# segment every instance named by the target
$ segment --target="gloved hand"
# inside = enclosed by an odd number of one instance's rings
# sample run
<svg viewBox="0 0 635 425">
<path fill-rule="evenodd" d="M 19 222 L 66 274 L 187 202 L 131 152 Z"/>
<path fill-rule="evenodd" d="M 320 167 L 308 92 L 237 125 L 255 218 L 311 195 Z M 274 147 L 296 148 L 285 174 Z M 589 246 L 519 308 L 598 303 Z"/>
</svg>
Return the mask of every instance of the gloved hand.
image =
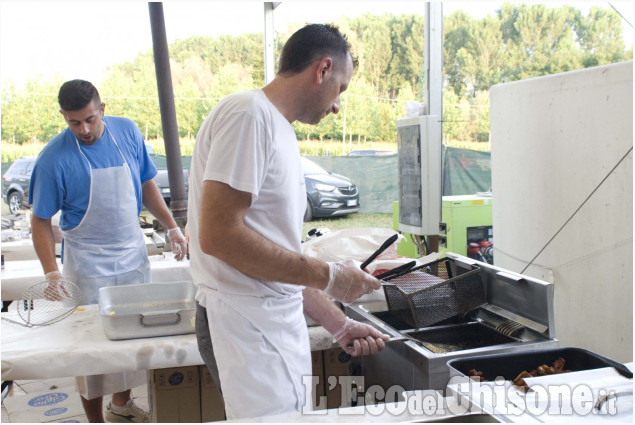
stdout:
<svg viewBox="0 0 635 425">
<path fill-rule="evenodd" d="M 329 262 L 329 282 L 327 286 L 323 291 L 332 298 L 347 304 L 352 302 L 362 295 L 371 293 L 373 290 L 381 288 L 381 282 L 371 275 L 360 269 L 360 263 L 350 259 L 342 262 Z"/>
<path fill-rule="evenodd" d="M 174 258 L 178 261 L 182 260 L 186 256 L 187 252 L 187 242 L 179 227 L 168 230 L 167 234 L 171 244 L 172 251 L 174 254 Z"/>
<path fill-rule="evenodd" d="M 64 279 L 62 273 L 56 270 L 45 274 L 45 280 L 47 284 L 44 290 L 44 295 L 47 300 L 54 301 L 60 301 L 66 298 L 70 298 L 71 294 L 70 293 L 63 283 Z"/>
<path fill-rule="evenodd" d="M 389 340 L 389 335 L 384 334 L 368 324 L 361 323 L 347 317 L 345 321 L 339 330 L 333 334 L 335 340 L 345 352 L 352 356 L 375 354 L 384 349 L 386 344 L 383 342 Z"/>
</svg>

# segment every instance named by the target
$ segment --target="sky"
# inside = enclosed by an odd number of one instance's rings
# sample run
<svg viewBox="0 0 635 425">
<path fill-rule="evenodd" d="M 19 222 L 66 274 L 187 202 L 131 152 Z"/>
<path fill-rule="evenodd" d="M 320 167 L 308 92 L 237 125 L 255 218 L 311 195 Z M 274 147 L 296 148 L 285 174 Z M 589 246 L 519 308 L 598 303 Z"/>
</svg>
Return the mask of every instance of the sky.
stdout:
<svg viewBox="0 0 635 425">
<path fill-rule="evenodd" d="M 133 60 L 138 53 L 148 51 L 152 46 L 148 4 L 141 1 L 113 2 L 82 1 L 68 2 L 0 1 L 0 87 L 12 80 L 20 85 L 39 74 L 46 81 L 58 73 L 65 80 L 76 78 L 87 79 L 98 85 L 107 66 Z M 195 35 L 208 35 L 216 37 L 223 34 L 236 35 L 246 32 L 260 32 L 264 26 L 263 2 L 245 1 L 222 2 L 216 1 L 183 2 L 171 0 L 163 3 L 168 43 Z M 425 2 L 412 0 L 375 2 L 361 1 L 315 2 L 294 0 L 282 2 L 274 11 L 274 26 L 276 31 L 285 32 L 288 24 L 295 22 L 331 22 L 343 15 L 354 17 L 367 12 L 379 14 L 424 13 Z M 444 16 L 461 8 L 476 19 L 494 13 L 503 1 L 473 2 L 447 1 L 443 3 Z M 585 14 L 591 5 L 610 8 L 607 1 L 548 1 L 543 3 L 553 7 L 564 4 L 577 5 Z M 616 0 L 611 2 L 631 24 L 635 24 L 633 1 Z M 625 24 L 627 42 L 633 46 L 633 29 Z"/>
</svg>

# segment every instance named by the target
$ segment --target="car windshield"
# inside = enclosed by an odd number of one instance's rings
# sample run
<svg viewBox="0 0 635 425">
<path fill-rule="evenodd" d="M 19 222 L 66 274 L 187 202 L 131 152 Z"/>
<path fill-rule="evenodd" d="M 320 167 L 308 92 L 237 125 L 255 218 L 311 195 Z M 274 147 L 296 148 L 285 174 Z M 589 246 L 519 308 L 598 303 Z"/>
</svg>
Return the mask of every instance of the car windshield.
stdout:
<svg viewBox="0 0 635 425">
<path fill-rule="evenodd" d="M 329 172 L 315 163 L 307 159 L 308 158 L 301 157 L 304 175 L 328 174 L 329 174 Z"/>
</svg>

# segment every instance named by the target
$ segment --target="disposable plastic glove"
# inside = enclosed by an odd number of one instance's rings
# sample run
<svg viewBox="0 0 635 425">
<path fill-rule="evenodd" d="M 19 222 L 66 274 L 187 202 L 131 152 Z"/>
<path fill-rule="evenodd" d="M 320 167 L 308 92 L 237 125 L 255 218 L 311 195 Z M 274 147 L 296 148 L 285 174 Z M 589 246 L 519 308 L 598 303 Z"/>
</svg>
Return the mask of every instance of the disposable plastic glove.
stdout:
<svg viewBox="0 0 635 425">
<path fill-rule="evenodd" d="M 47 300 L 54 301 L 60 301 L 66 298 L 70 298 L 71 295 L 67 288 L 64 286 L 63 282 L 64 278 L 60 271 L 53 271 L 45 274 L 45 280 L 47 284 L 44 290 L 44 295 Z"/>
<path fill-rule="evenodd" d="M 389 340 L 389 335 L 384 334 L 368 324 L 358 322 L 347 317 L 343 325 L 333 336 L 335 340 L 345 352 L 352 356 L 375 354 L 385 348 L 385 341 Z"/>
<path fill-rule="evenodd" d="M 174 258 L 178 261 L 182 260 L 185 256 L 187 252 L 187 242 L 181 230 L 177 227 L 178 228 L 169 229 L 167 233 L 171 244 L 172 251 L 174 254 Z"/>
<path fill-rule="evenodd" d="M 362 295 L 371 293 L 373 290 L 381 288 L 381 282 L 369 274 L 360 269 L 360 262 L 348 259 L 342 262 L 329 262 L 329 282 L 324 291 L 330 297 L 346 304 L 353 302 Z"/>
</svg>

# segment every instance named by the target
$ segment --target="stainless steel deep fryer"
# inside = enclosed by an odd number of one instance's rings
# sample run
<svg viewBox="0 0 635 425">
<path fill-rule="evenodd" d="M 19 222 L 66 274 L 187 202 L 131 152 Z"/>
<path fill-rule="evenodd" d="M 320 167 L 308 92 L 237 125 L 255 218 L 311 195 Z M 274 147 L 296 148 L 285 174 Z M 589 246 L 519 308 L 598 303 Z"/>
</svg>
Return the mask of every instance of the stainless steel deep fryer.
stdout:
<svg viewBox="0 0 635 425">
<path fill-rule="evenodd" d="M 481 305 L 486 302 L 485 290 L 480 271 L 477 266 L 470 270 L 456 266 L 454 259 L 444 258 L 435 261 L 408 273 L 391 279 L 388 283 L 383 285 L 389 310 L 393 315 L 407 323 L 413 328 L 419 328 L 431 325 L 469 311 Z"/>
</svg>

